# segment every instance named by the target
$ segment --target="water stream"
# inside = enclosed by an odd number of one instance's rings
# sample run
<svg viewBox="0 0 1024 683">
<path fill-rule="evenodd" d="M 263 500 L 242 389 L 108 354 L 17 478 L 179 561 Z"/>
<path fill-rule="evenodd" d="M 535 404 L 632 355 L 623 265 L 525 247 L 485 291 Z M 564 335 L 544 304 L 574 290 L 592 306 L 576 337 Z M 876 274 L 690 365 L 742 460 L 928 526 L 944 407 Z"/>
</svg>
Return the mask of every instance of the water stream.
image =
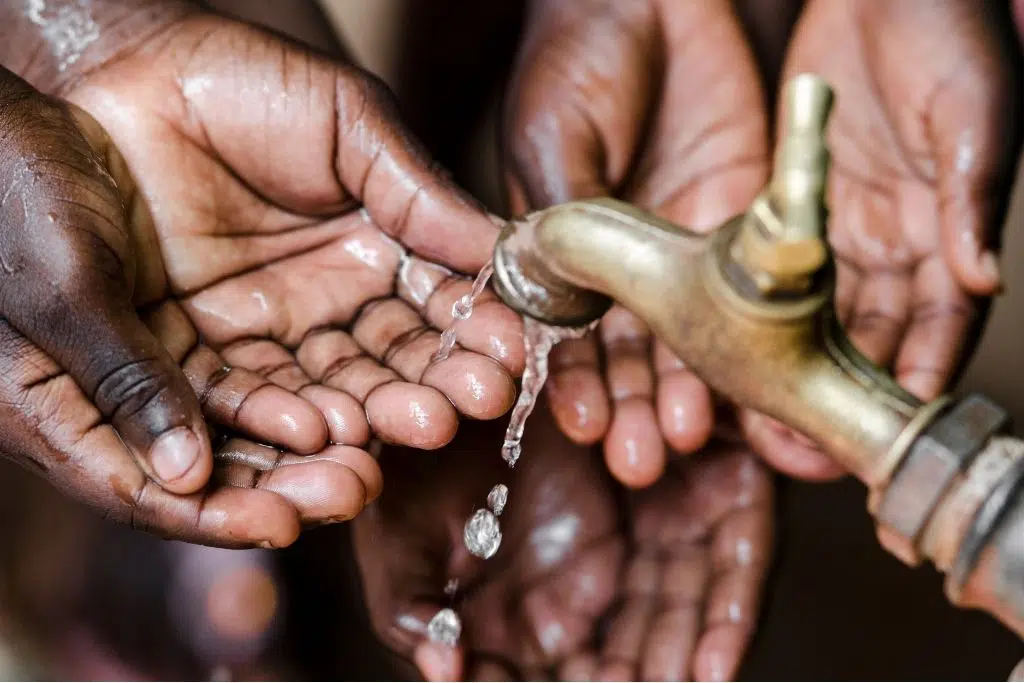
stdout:
<svg viewBox="0 0 1024 683">
<path fill-rule="evenodd" d="M 525 423 L 535 406 L 538 397 L 548 377 L 548 358 L 552 348 L 564 340 L 578 338 L 586 335 L 594 327 L 574 328 L 554 327 L 524 316 L 524 338 L 526 354 L 526 365 L 521 382 L 521 391 L 513 408 L 501 452 L 503 458 L 510 467 L 514 467 L 521 454 L 521 442 L 525 428 Z"/>
<path fill-rule="evenodd" d="M 581 338 L 593 330 L 597 323 L 579 328 L 554 327 L 524 316 L 524 339 L 526 363 L 521 382 L 521 389 L 512 411 L 501 450 L 501 456 L 510 468 L 514 467 L 522 454 L 521 443 L 527 420 L 534 408 L 548 376 L 548 358 L 552 349 L 563 340 Z M 487 506 L 476 510 L 464 527 L 464 544 L 471 554 L 482 559 L 488 559 L 494 556 L 500 547 L 502 536 L 499 519 L 506 505 L 509 493 L 508 486 L 500 483 L 492 488 L 487 497 Z M 493 272 L 493 265 L 489 262 L 478 274 L 470 291 L 453 304 L 451 326 L 442 333 L 439 348 L 432 361 L 437 362 L 447 359 L 457 343 L 456 325 L 471 318 L 474 304 L 483 292 Z M 428 637 L 433 641 L 452 647 L 456 646 L 461 633 L 461 620 L 451 606 L 438 611 L 427 627 Z M 459 583 L 452 578 L 445 587 L 445 593 L 453 602 Z"/>
<path fill-rule="evenodd" d="M 452 311 L 453 320 L 451 325 L 442 333 L 439 348 L 432 359 L 433 363 L 445 360 L 449 357 L 457 342 L 457 334 L 456 330 L 458 322 L 468 320 L 471 316 L 475 302 L 482 294 L 493 272 L 493 264 L 489 261 L 481 270 L 474 281 L 470 292 L 462 297 L 453 304 Z"/>
</svg>

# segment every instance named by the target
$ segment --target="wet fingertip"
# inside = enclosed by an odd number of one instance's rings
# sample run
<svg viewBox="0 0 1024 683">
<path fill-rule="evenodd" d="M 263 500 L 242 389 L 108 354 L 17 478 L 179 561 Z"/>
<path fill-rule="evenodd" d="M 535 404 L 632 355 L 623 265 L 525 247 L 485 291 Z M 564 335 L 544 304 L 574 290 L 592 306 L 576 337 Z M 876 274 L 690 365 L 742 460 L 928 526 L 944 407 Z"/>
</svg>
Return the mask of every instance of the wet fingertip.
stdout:
<svg viewBox="0 0 1024 683">
<path fill-rule="evenodd" d="M 648 401 L 640 398 L 622 400 L 617 405 L 611 426 L 605 439 L 605 458 L 609 470 L 616 479 L 629 488 L 638 489 L 646 488 L 656 482 L 665 470 L 666 452 L 653 407 Z"/>
<path fill-rule="evenodd" d="M 446 396 L 459 413 L 478 420 L 491 420 L 502 416 L 511 408 L 516 396 L 516 386 L 508 372 L 492 359 L 461 353 L 429 368 L 421 379 L 421 383 L 436 389 Z"/>
<path fill-rule="evenodd" d="M 546 387 L 550 408 L 560 429 L 574 442 L 583 445 L 593 445 L 605 436 L 610 426 L 611 412 L 607 393 L 599 377 L 593 369 L 579 367 L 566 369 L 552 377 Z"/>
<path fill-rule="evenodd" d="M 418 645 L 414 651 L 413 660 L 419 671 L 427 681 L 456 681 L 461 678 L 462 660 L 461 652 L 457 648 L 453 648 L 430 641 L 424 641 Z"/>
<path fill-rule="evenodd" d="M 970 220 L 956 222 L 956 227 L 946 233 L 944 242 L 945 256 L 961 286 L 972 294 L 978 296 L 986 296 L 994 294 L 1000 287 L 1000 271 L 997 255 L 980 240 L 977 232 L 974 228 L 976 221 Z"/>
<path fill-rule="evenodd" d="M 368 503 L 368 494 L 366 484 L 356 471 L 346 465 L 341 465 L 337 477 L 345 482 L 330 487 L 332 492 L 339 497 L 329 518 L 333 521 L 348 521 L 354 519 L 365 507 Z"/>
<path fill-rule="evenodd" d="M 365 505 L 370 504 L 380 496 L 383 490 L 383 474 L 378 463 L 368 452 L 355 448 L 345 448 L 345 452 L 338 461 L 353 472 L 362 481 L 365 491 Z"/>
<path fill-rule="evenodd" d="M 598 411 L 593 409 L 583 400 L 567 400 L 549 392 L 549 406 L 558 427 L 570 440 L 577 444 L 587 446 L 592 445 L 600 441 L 607 431 L 608 425 L 607 417 L 594 416 Z"/>
<path fill-rule="evenodd" d="M 350 395 L 321 385 L 311 385 L 300 392 L 301 396 L 315 406 L 321 414 L 328 428 L 328 437 L 332 444 L 357 445 L 366 444 L 370 438 L 370 430 L 362 404 Z"/>
<path fill-rule="evenodd" d="M 352 467 L 329 456 L 277 467 L 260 485 L 263 489 L 280 495 L 298 511 L 303 524 L 349 521 L 357 516 L 367 504 L 367 490 L 365 481 Z"/>
<path fill-rule="evenodd" d="M 497 320 L 487 321 L 488 330 L 485 341 L 480 346 L 485 349 L 486 355 L 497 362 L 514 377 L 519 378 L 522 374 L 526 365 L 526 354 L 524 344 L 524 330 L 522 317 L 506 307 L 504 303 L 497 301 L 492 304 L 500 307 L 500 313 L 496 315 Z"/>
<path fill-rule="evenodd" d="M 261 548 L 270 549 L 283 549 L 292 545 L 299 537 L 301 533 L 301 524 L 298 511 L 292 507 L 287 519 L 281 518 L 274 524 L 269 525 L 260 530 L 263 532 L 263 540 L 258 544 Z"/>
<path fill-rule="evenodd" d="M 676 373 L 661 379 L 658 389 L 658 413 L 659 423 L 666 440 L 675 451 L 685 454 L 695 453 L 708 442 L 714 429 L 714 409 L 710 391 L 698 378 L 690 373 Z"/>
<path fill-rule="evenodd" d="M 189 518 L 200 538 L 213 539 L 217 545 L 234 546 L 257 546 L 267 548 L 283 548 L 289 546 L 299 537 L 301 526 L 298 509 L 283 497 L 273 492 L 260 489 L 226 486 L 212 488 L 198 510 L 198 518 Z"/>
<path fill-rule="evenodd" d="M 728 626 L 718 626 L 703 635 L 698 646 L 693 666 L 694 680 L 707 681 L 727 681 L 734 680 L 739 668 L 746 640 L 742 632 Z"/>
<path fill-rule="evenodd" d="M 457 431 L 459 419 L 455 407 L 442 393 L 433 388 L 402 382 L 393 382 L 377 388 L 366 398 L 365 407 L 368 422 L 373 433 L 386 443 L 424 450 L 436 450 L 449 444 L 454 438 Z"/>
<path fill-rule="evenodd" d="M 753 450 L 773 467 L 786 475 L 805 480 L 823 482 L 839 479 L 847 474 L 841 466 L 819 450 L 803 445 L 790 430 L 779 430 L 776 422 L 759 413 L 743 410 L 740 418 L 743 433 Z"/>
<path fill-rule="evenodd" d="M 310 454 L 318 452 L 326 446 L 329 438 L 329 428 L 325 417 L 315 405 L 278 387 L 268 387 L 262 398 L 274 400 L 274 411 L 268 416 L 267 405 L 254 401 L 246 401 L 239 410 L 238 421 L 249 433 L 299 454 Z M 280 396 L 271 396 L 271 391 Z"/>
<path fill-rule="evenodd" d="M 909 392 L 922 401 L 927 402 L 935 399 L 942 394 L 947 379 L 930 371 L 925 372 L 911 371 L 906 373 L 901 373 L 898 377 L 899 383 Z"/>
</svg>

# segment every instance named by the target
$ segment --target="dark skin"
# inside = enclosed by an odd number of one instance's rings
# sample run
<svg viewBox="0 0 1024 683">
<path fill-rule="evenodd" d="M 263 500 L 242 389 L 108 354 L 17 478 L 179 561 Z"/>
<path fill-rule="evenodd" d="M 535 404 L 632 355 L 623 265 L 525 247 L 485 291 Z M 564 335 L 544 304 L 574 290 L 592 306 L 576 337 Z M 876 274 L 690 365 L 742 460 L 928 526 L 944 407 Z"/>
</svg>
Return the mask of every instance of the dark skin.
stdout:
<svg viewBox="0 0 1024 683">
<path fill-rule="evenodd" d="M 840 264 L 837 307 L 856 345 L 925 401 L 941 393 L 971 352 L 970 339 L 999 283 L 995 247 L 1020 146 L 1018 48 L 995 4 L 956 0 L 903 3 L 815 0 L 806 4 L 785 56 L 784 78 L 806 70 L 821 74 L 837 89 L 837 103 L 828 134 L 834 160 L 828 197 L 832 214 L 828 235 Z M 683 225 L 702 231 L 745 209 L 767 180 L 771 149 L 768 111 L 755 60 L 731 0 L 676 4 L 659 0 L 557 2 L 534 0 L 509 102 L 506 133 L 509 183 L 520 208 L 540 207 L 573 198 L 607 194 L 623 197 Z M 666 450 L 693 451 L 711 434 L 711 399 L 706 388 L 655 342 L 637 319 L 617 309 L 602 324 L 603 355 L 593 341 L 567 345 L 559 353 L 551 389 L 555 415 L 575 440 L 589 444 L 604 437 L 608 465 L 622 481 L 638 487 L 651 483 L 664 467 Z M 752 445 L 777 468 L 800 477 L 824 480 L 842 471 L 804 439 L 763 416 L 745 411 L 741 419 Z"/>
<path fill-rule="evenodd" d="M 384 642 L 412 661 L 428 680 L 595 680 L 726 680 L 735 675 L 755 624 L 763 583 L 772 553 L 772 489 L 767 469 L 740 443 L 719 442 L 689 459 L 673 462 L 655 487 L 629 496 L 613 482 L 592 449 L 575 445 L 559 432 L 544 404 L 531 417 L 521 462 L 511 472 L 498 456 L 502 433 L 491 424 L 463 430 L 441 458 L 402 449 L 385 450 L 381 459 L 389 489 L 354 522 L 353 534 L 372 623 Z M 508 506 L 501 516 L 503 539 L 499 553 L 484 562 L 466 552 L 462 539 L 463 525 L 497 482 L 510 487 Z M 455 650 L 427 641 L 422 628 L 439 609 L 451 603 L 442 590 L 452 577 L 460 582 L 454 605 L 463 622 L 463 637 Z"/>
<path fill-rule="evenodd" d="M 52 86 L 64 99 L 45 97 L 8 72 L 2 74 L 4 155 L 0 160 L 4 191 L 3 275 L 0 284 L 3 451 L 108 517 L 179 539 L 226 546 L 287 546 L 304 526 L 349 519 L 381 491 L 380 469 L 365 449 L 370 436 L 419 448 L 438 448 L 453 438 L 459 414 L 487 420 L 507 411 L 522 362 L 519 320 L 490 296 L 480 301 L 472 321 L 459 328 L 459 347 L 446 362 L 430 361 L 455 300 L 468 291 L 469 281 L 453 273 L 480 268 L 497 231 L 491 218 L 443 177 L 402 127 L 382 85 L 350 65 L 335 62 L 249 26 L 182 6 L 179 13 L 155 14 L 148 29 L 113 51 L 101 41 L 79 62 L 83 70 Z M 97 22 L 103 19 L 104 3 L 93 3 Z M 238 117 L 241 110 L 270 116 Z"/>
</svg>

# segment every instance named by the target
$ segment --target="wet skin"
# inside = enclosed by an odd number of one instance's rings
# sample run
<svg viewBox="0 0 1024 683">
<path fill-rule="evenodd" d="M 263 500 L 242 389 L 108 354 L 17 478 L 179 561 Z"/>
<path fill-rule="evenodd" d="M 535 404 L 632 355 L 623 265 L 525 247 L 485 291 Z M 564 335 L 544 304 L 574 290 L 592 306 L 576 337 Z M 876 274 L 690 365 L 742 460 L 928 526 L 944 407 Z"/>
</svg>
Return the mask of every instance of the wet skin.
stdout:
<svg viewBox="0 0 1024 683">
<path fill-rule="evenodd" d="M 597 452 L 573 443 L 560 433 L 544 404 L 531 419 L 520 464 L 511 472 L 496 454 L 503 435 L 498 424 L 464 427 L 442 456 L 387 448 L 380 459 L 389 487 L 353 524 L 354 540 L 373 626 L 384 642 L 415 663 L 426 679 L 524 680 L 727 680 L 735 674 L 755 623 L 763 582 L 772 554 L 772 489 L 768 472 L 756 457 L 736 443 L 718 442 L 690 458 L 673 461 L 655 486 L 629 495 L 609 478 Z M 463 525 L 475 509 L 483 506 L 489 489 L 499 481 L 510 488 L 508 504 L 501 517 L 503 540 L 499 552 L 486 562 L 469 555 L 462 542 Z M 439 609 L 452 604 L 442 591 L 451 577 L 460 582 L 453 606 L 463 619 L 462 639 L 455 650 L 429 642 L 421 629 Z"/>
<path fill-rule="evenodd" d="M 813 70 L 836 87 L 837 101 L 828 135 L 833 157 L 829 237 L 840 265 L 837 306 L 857 346 L 878 363 L 892 368 L 903 385 L 926 400 L 945 389 L 970 352 L 970 331 L 982 320 L 983 304 L 999 287 L 994 247 L 1019 151 L 1017 45 L 993 10 L 977 2 L 902 3 L 815 0 L 806 4 L 787 52 L 783 76 Z M 607 194 L 622 197 L 696 230 L 706 230 L 746 208 L 768 178 L 771 127 L 754 57 L 732 2 L 673 3 L 659 0 L 557 2 L 534 0 L 508 105 L 506 135 L 508 179 L 518 208 L 539 207 L 573 198 Z M 550 394 L 557 420 L 578 443 L 593 443 L 604 437 L 608 465 L 620 480 L 635 487 L 651 484 L 665 467 L 666 449 L 690 453 L 712 433 L 712 400 L 706 388 L 649 335 L 637 318 L 616 308 L 603 321 L 599 340 L 566 344 L 557 354 Z M 741 420 L 757 451 L 786 473 L 813 479 L 837 476 L 842 472 L 806 440 L 762 416 L 746 412 Z"/>
<path fill-rule="evenodd" d="M 0 395 L 5 453 L 32 467 L 67 493 L 98 508 L 104 516 L 180 539 L 225 546 L 287 546 L 303 526 L 351 518 L 381 491 L 381 471 L 364 448 L 370 437 L 430 450 L 445 445 L 455 433 L 459 415 L 489 420 L 509 409 L 522 359 L 520 321 L 490 295 L 459 330 L 460 348 L 445 362 L 430 363 L 442 329 L 451 322 L 451 305 L 470 285 L 451 271 L 474 272 L 486 261 L 497 230 L 491 218 L 445 179 L 401 126 L 385 88 L 348 64 L 335 63 L 253 27 L 190 10 L 89 65 L 88 73 L 67 74 L 58 100 L 43 97 L 9 73 L 3 73 L 4 189 L 0 308 L 3 314 Z"/>
</svg>

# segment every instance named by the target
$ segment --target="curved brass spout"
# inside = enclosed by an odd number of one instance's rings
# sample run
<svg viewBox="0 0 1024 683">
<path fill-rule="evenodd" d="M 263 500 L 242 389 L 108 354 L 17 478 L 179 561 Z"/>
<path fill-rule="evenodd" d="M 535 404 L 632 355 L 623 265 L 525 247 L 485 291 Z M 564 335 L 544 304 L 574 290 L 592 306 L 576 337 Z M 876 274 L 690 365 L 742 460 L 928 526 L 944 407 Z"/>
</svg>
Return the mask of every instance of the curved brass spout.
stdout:
<svg viewBox="0 0 1024 683">
<path fill-rule="evenodd" d="M 514 226 L 495 255 L 495 286 L 508 304 L 552 325 L 577 325 L 599 317 L 607 308 L 607 299 L 581 294 L 568 297 L 563 283 L 560 294 L 535 294 L 553 292 L 549 283 L 535 289 L 533 298 L 521 282 L 562 282 L 608 296 L 640 316 L 712 388 L 744 406 L 755 408 L 807 434 L 855 474 L 870 482 L 884 478 L 885 458 L 921 405 L 888 377 L 875 369 L 849 346 L 830 312 L 831 278 L 825 273 L 818 290 L 804 297 L 783 300 L 751 299 L 736 289 L 728 277 L 729 251 L 742 232 L 744 218 L 733 220 L 709 237 L 697 236 L 614 200 L 603 199 L 561 205 Z"/>
<path fill-rule="evenodd" d="M 981 557 L 1000 556 L 1002 565 L 985 576 L 1024 576 L 1024 552 L 1017 548 L 1000 554 L 985 545 L 990 538 L 1009 537 L 995 532 L 1002 511 L 1024 503 L 1015 491 L 1024 478 L 1024 442 L 992 436 L 1006 426 L 1005 412 L 977 396 L 954 406 L 948 398 L 924 405 L 853 348 L 837 321 L 833 310 L 834 268 L 823 234 L 827 213 L 824 200 L 828 161 L 824 132 L 832 100 L 831 89 L 819 78 L 805 74 L 787 84 L 785 107 L 788 131 L 780 144 L 771 183 L 748 211 L 707 236 L 699 236 L 614 199 L 598 199 L 562 204 L 511 223 L 502 234 L 494 253 L 494 285 L 500 297 L 516 311 L 556 326 L 577 326 L 599 319 L 614 300 L 638 315 L 703 381 L 738 405 L 760 411 L 803 433 L 872 489 L 869 506 L 879 521 L 879 536 L 887 548 L 912 565 L 925 555 L 950 576 L 947 593 L 961 604 L 987 608 L 1024 635 L 1024 586 L 994 589 L 991 580 L 969 580 Z M 1008 516 L 1024 525 L 1024 513 Z"/>
</svg>

